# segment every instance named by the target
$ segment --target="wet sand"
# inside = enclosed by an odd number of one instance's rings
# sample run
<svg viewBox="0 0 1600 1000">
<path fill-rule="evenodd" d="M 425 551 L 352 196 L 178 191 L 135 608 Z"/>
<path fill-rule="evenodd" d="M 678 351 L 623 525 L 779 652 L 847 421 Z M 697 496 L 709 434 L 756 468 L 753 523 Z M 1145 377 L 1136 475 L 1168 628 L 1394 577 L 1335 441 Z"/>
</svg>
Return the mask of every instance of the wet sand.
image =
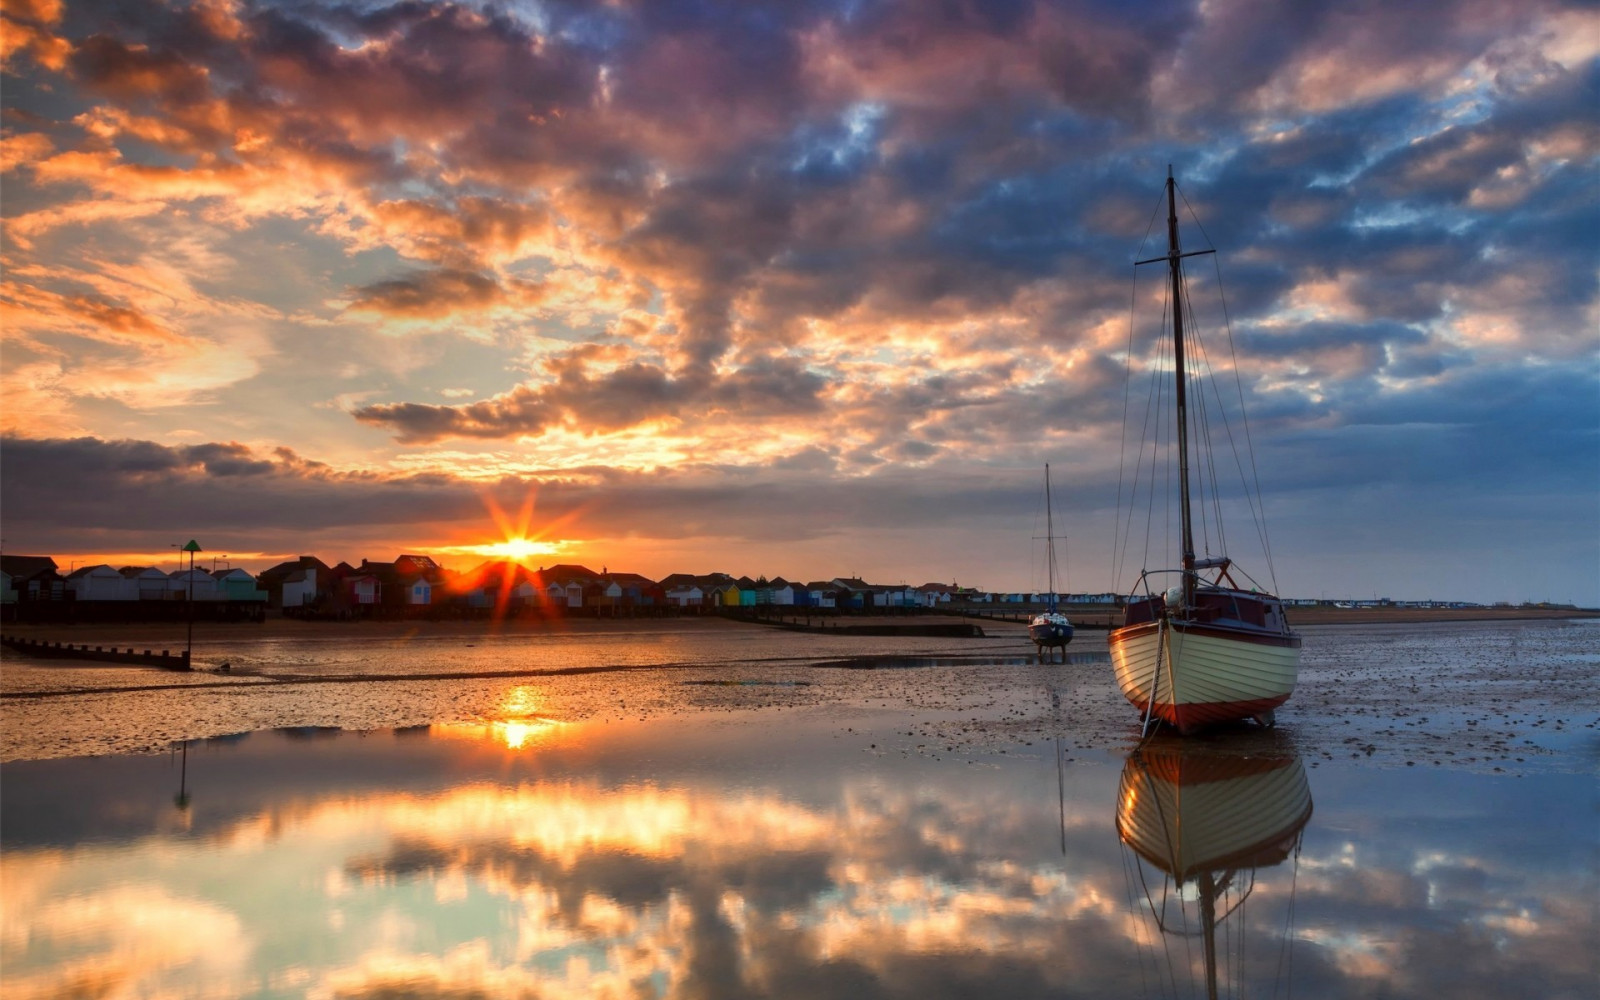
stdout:
<svg viewBox="0 0 1600 1000">
<path fill-rule="evenodd" d="M 824 712 L 848 732 L 854 714 L 888 712 L 899 718 L 881 751 L 948 759 L 1057 739 L 1082 751 L 1124 753 L 1140 742 L 1140 719 L 1115 689 L 1102 637 L 1081 632 L 1065 664 L 1039 664 L 1020 624 L 986 623 L 986 639 L 873 639 L 797 634 L 712 618 L 504 624 L 491 629 L 471 623 L 301 623 L 196 627 L 195 673 L 4 657 L 2 760 L 148 751 L 175 741 L 297 724 L 363 729 L 496 719 L 513 691 L 536 691 L 544 715 L 565 720 L 636 719 L 749 709 Z M 1600 754 L 1600 623 L 1590 620 L 1306 626 L 1300 685 L 1278 718 L 1311 765 L 1355 759 L 1392 767 L 1451 767 L 1505 773 L 1593 767 Z M 124 626 L 80 626 L 68 640 L 158 644 L 156 626 L 141 636 Z M 233 658 L 229 672 L 215 669 L 221 657 Z"/>
<path fill-rule="evenodd" d="M 1600 623 L 1593 620 L 1307 625 L 1300 685 L 1271 733 L 1247 727 L 1142 743 L 1138 716 L 1116 691 L 1102 635 L 1082 632 L 1063 663 L 1038 663 L 1021 625 L 995 623 L 986 639 L 855 638 L 786 632 L 712 619 L 532 627 L 274 624 L 196 629 L 196 659 L 235 667 L 187 674 L 6 656 L 0 668 L 7 926 L 16 929 L 0 992 L 22 996 L 77 996 L 114 958 L 127 995 L 306 996 L 881 996 L 886 998 L 1128 996 L 1153 980 L 1195 984 L 1197 964 L 1154 914 L 1177 894 L 1123 832 L 1128 784 L 1161 746 L 1229 778 L 1228 810 L 1213 817 L 1200 790 L 1177 797 L 1179 828 L 1255 828 L 1288 778 L 1303 791 L 1295 824 L 1272 835 L 1283 848 L 1238 874 L 1254 896 L 1227 924 L 1237 995 L 1363 996 L 1581 996 L 1594 978 L 1593 777 L 1600 762 Z"/>
</svg>

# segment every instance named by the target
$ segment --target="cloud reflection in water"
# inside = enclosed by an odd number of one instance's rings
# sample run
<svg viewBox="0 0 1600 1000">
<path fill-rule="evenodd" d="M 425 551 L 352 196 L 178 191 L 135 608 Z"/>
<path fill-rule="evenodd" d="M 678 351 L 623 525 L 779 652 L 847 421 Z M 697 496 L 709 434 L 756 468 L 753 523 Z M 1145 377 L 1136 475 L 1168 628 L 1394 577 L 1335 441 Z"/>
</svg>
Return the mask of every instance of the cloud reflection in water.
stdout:
<svg viewBox="0 0 1600 1000">
<path fill-rule="evenodd" d="M 965 767 L 918 758 L 872 758 L 825 720 L 795 716 L 783 720 L 535 727 L 536 739 L 491 725 L 293 741 L 262 734 L 189 752 L 193 821 L 188 832 L 141 815 L 151 801 L 172 808 L 163 758 L 97 758 L 8 765 L 2 935 L 5 995 L 31 998 L 81 991 L 114 996 L 884 997 L 1114 995 L 1137 992 L 1152 941 L 1139 900 L 1130 898 L 1116 819 L 1129 794 L 1117 786 L 1120 761 L 1070 765 L 1061 803 L 1052 754 Z M 1444 946 L 1497 930 L 1499 963 L 1555 995 L 1584 979 L 1583 959 L 1545 960 L 1558 939 L 1592 931 L 1571 881 L 1496 842 L 1479 842 L 1487 892 L 1463 922 L 1467 899 L 1453 890 L 1437 912 L 1427 894 L 1368 892 L 1386 880 L 1419 885 L 1418 858 L 1462 854 L 1446 834 L 1387 844 L 1395 818 L 1349 788 L 1317 798 L 1340 827 L 1319 840 L 1316 820 L 1306 826 L 1303 867 L 1263 865 L 1255 874 L 1256 899 L 1280 902 L 1297 893 L 1293 985 L 1300 996 L 1336 995 L 1386 982 L 1408 996 L 1451 966 Z M 1239 928 L 1257 956 L 1276 956 L 1287 933 L 1278 910 L 1253 904 Z M 1516 898 L 1522 911 L 1578 918 L 1534 936 L 1504 919 L 1500 898 Z M 1359 850 L 1381 858 L 1383 867 L 1343 865 L 1338 851 L 1354 815 L 1366 826 Z M 1362 945 L 1370 926 L 1399 928 L 1386 951 Z M 70 778 L 72 803 L 58 803 Z"/>
</svg>

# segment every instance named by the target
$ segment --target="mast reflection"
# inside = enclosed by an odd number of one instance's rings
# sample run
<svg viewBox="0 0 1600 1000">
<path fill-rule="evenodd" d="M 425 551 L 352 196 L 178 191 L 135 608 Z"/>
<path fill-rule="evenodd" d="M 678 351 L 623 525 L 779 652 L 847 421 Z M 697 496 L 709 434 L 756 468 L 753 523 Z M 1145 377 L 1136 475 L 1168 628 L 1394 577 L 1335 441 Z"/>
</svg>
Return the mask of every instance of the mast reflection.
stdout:
<svg viewBox="0 0 1600 1000">
<path fill-rule="evenodd" d="M 1245 903 L 1256 891 L 1258 872 L 1278 866 L 1293 856 L 1297 864 L 1302 835 L 1313 811 L 1307 773 L 1292 743 L 1283 732 L 1273 731 L 1210 744 L 1157 735 L 1129 754 L 1120 778 L 1116 825 L 1120 839 L 1134 855 L 1128 868 L 1136 907 L 1142 896 L 1141 915 L 1150 918 L 1161 936 L 1201 940 L 1203 968 L 1184 962 L 1189 950 L 1166 947 L 1152 935 L 1151 942 L 1169 962 L 1167 984 L 1181 994 L 1180 979 L 1202 974 L 1205 997 L 1219 997 L 1219 977 L 1229 985 L 1228 996 L 1244 992 L 1247 925 L 1224 934 L 1221 958 L 1218 954 L 1219 927 L 1232 916 L 1243 926 Z M 1292 918 L 1292 875 L 1284 918 Z M 1291 931 L 1284 929 L 1282 948 L 1291 947 Z M 1287 962 L 1272 962 L 1280 972 Z"/>
</svg>

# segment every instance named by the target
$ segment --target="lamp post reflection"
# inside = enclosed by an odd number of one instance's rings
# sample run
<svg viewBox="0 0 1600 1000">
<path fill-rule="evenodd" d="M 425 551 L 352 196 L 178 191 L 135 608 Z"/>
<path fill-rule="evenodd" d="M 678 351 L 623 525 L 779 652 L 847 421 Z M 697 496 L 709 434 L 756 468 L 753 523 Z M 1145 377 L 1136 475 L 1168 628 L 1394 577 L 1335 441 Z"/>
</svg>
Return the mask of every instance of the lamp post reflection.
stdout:
<svg viewBox="0 0 1600 1000">
<path fill-rule="evenodd" d="M 191 799 L 186 786 L 187 752 L 188 740 L 182 740 L 181 744 L 180 759 L 180 783 L 178 791 L 174 797 L 174 805 L 181 812 L 186 813 L 190 806 Z"/>
</svg>

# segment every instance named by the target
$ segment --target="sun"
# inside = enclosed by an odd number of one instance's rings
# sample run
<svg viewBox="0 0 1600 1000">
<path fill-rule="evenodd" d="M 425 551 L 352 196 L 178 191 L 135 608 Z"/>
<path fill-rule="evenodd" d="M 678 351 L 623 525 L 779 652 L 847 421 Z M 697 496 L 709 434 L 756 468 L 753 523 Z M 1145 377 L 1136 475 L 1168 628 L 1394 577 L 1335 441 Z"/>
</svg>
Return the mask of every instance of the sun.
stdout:
<svg viewBox="0 0 1600 1000">
<path fill-rule="evenodd" d="M 578 511 L 572 511 L 534 528 L 535 491 L 531 488 L 523 498 L 520 509 L 515 517 L 509 516 L 493 496 L 484 494 L 483 501 L 501 540 L 451 546 L 443 550 L 497 560 L 527 563 L 540 558 L 556 556 L 570 549 L 576 542 L 550 536 L 578 518 Z"/>
<path fill-rule="evenodd" d="M 538 556 L 547 556 L 556 554 L 559 550 L 558 544 L 519 536 L 508 538 L 501 542 L 474 547 L 477 552 L 486 556 L 519 561 Z"/>
</svg>

